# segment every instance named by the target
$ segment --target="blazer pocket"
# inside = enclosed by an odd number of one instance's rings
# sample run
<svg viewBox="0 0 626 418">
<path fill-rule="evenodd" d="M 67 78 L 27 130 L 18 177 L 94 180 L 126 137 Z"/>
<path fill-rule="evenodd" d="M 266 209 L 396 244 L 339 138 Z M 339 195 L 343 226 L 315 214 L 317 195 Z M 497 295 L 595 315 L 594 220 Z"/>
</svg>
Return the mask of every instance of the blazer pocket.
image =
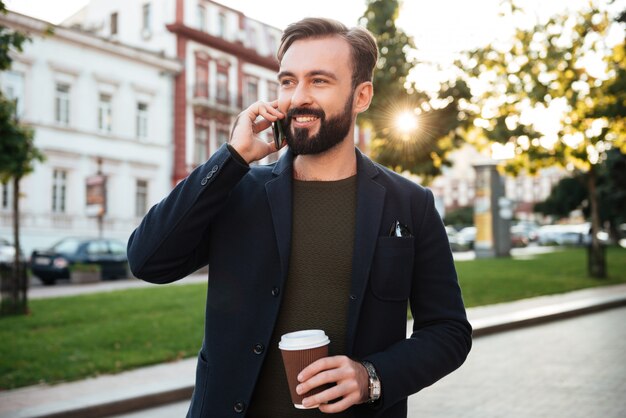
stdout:
<svg viewBox="0 0 626 418">
<path fill-rule="evenodd" d="M 414 257 L 414 237 L 382 237 L 378 239 L 377 248 L 374 256 L 371 273 L 371 283 L 372 291 L 376 297 L 382 300 L 397 301 L 408 300 L 410 291 Z"/>
</svg>

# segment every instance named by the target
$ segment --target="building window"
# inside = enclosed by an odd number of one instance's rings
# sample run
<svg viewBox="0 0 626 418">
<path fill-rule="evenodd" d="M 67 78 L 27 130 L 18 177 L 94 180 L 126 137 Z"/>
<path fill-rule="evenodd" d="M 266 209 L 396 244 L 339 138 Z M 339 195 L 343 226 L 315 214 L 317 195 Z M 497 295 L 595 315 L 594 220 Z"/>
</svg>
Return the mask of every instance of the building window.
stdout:
<svg viewBox="0 0 626 418">
<path fill-rule="evenodd" d="M 57 213 L 65 213 L 66 209 L 66 199 L 67 177 L 67 172 L 64 170 L 55 169 L 53 172 L 52 185 L 52 212 Z"/>
<path fill-rule="evenodd" d="M 118 34 L 118 14 L 119 13 L 115 12 L 110 15 L 110 33 L 112 36 Z"/>
<path fill-rule="evenodd" d="M 55 104 L 55 122 L 65 125 L 69 125 L 70 119 L 69 115 L 70 103 L 70 85 L 62 83 L 56 83 Z"/>
<path fill-rule="evenodd" d="M 22 73 L 13 71 L 6 71 L 1 74 L 2 91 L 5 97 L 9 100 L 15 101 L 17 106 L 16 110 L 18 118 L 22 116 L 24 111 L 24 76 Z"/>
<path fill-rule="evenodd" d="M 229 135 L 229 131 L 224 129 L 218 129 L 217 134 L 217 148 L 221 147 L 224 144 L 228 142 Z"/>
<path fill-rule="evenodd" d="M 105 94 L 100 94 L 99 100 L 98 113 L 98 128 L 100 132 L 110 133 L 112 129 L 112 106 L 111 102 L 112 100 L 111 95 Z"/>
<path fill-rule="evenodd" d="M 248 77 L 246 81 L 244 107 L 246 108 L 258 100 L 258 79 L 254 77 Z"/>
<path fill-rule="evenodd" d="M 142 217 L 146 214 L 147 210 L 148 200 L 148 182 L 144 180 L 137 180 L 136 183 L 135 209 L 135 213 L 136 217 Z"/>
<path fill-rule="evenodd" d="M 151 31 L 151 7 L 150 3 L 145 3 L 142 7 L 142 33 L 145 37 L 145 35 L 149 35 Z"/>
<path fill-rule="evenodd" d="M 137 102 L 136 127 L 136 137 L 140 139 L 146 139 L 148 136 L 148 104 L 141 102 Z"/>
<path fill-rule="evenodd" d="M 199 30 L 204 31 L 206 31 L 206 9 L 203 5 L 198 5 L 197 10 L 197 14 L 198 26 Z"/>
<path fill-rule="evenodd" d="M 222 103 L 228 103 L 228 68 L 219 68 L 217 74 L 217 100 Z"/>
<path fill-rule="evenodd" d="M 208 98 L 209 94 L 208 81 L 208 60 L 196 57 L 195 75 L 196 79 L 195 90 L 195 97 Z"/>
<path fill-rule="evenodd" d="M 194 161 L 195 165 L 199 165 L 203 164 L 206 160 L 208 155 L 208 128 L 204 126 L 196 125 L 195 130 L 195 138 Z"/>
<path fill-rule="evenodd" d="M 270 101 L 276 100 L 278 97 L 278 92 L 279 88 L 278 83 L 268 81 L 268 95 L 267 100 Z"/>
<path fill-rule="evenodd" d="M 11 209 L 12 197 L 12 183 L 8 182 L 6 183 L 0 183 L 0 210 L 7 210 Z"/>
<path fill-rule="evenodd" d="M 227 27 L 227 20 L 226 15 L 222 12 L 220 12 L 218 16 L 218 36 L 224 38 L 226 37 Z"/>
</svg>

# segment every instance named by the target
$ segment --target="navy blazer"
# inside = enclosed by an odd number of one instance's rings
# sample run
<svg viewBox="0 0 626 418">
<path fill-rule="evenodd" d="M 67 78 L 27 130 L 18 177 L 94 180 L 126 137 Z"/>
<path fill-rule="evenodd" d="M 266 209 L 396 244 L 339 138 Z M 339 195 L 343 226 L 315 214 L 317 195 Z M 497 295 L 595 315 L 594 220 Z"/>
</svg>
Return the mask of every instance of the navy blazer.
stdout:
<svg viewBox="0 0 626 418">
<path fill-rule="evenodd" d="M 198 167 L 163 200 L 150 210 L 128 241 L 128 256 L 131 270 L 138 278 L 155 283 L 168 283 L 182 278 L 208 263 L 209 273 L 204 340 L 199 354 L 195 386 L 188 417 L 244 417 L 255 386 L 280 307 L 283 287 L 287 278 L 291 244 L 292 154 L 287 151 L 275 165 L 248 167 L 234 157 L 226 146 L 222 146 L 206 163 Z M 372 405 L 360 405 L 352 408 L 355 417 L 406 417 L 408 396 L 430 385 L 462 365 L 471 347 L 471 328 L 467 320 L 446 233 L 430 191 L 373 162 L 357 150 L 357 202 L 355 239 L 346 340 L 346 355 L 359 360 L 367 360 L 374 364 L 382 383 L 382 399 Z M 389 237 L 389 228 L 395 220 L 407 225 L 413 237 Z M 414 318 L 413 333 L 406 339 L 407 302 Z"/>
</svg>

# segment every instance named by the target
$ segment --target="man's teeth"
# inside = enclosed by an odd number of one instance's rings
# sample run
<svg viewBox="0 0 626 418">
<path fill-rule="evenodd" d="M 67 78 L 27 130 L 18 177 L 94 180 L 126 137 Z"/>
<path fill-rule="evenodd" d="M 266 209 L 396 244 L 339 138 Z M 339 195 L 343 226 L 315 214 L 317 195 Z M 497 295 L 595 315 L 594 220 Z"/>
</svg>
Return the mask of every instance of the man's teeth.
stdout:
<svg viewBox="0 0 626 418">
<path fill-rule="evenodd" d="M 300 123 L 304 123 L 311 122 L 317 119 L 317 117 L 311 116 L 299 116 L 301 117 L 296 117 L 295 120 Z"/>
</svg>

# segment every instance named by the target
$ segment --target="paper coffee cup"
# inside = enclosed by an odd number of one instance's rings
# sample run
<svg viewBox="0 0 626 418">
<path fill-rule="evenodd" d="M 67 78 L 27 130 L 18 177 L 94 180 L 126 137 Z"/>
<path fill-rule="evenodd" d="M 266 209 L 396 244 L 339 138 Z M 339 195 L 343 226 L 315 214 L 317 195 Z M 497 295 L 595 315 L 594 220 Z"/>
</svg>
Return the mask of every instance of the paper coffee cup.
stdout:
<svg viewBox="0 0 626 418">
<path fill-rule="evenodd" d="M 328 356 L 328 345 L 331 342 L 323 330 L 303 330 L 282 335 L 279 345 L 281 351 L 292 400 L 295 407 L 299 409 L 307 409 L 302 404 L 302 400 L 307 397 L 321 392 L 329 386 L 325 385 L 313 389 L 305 394 L 299 395 L 296 392 L 296 388 L 299 383 L 297 376 L 302 370 L 315 361 Z M 308 408 L 316 408 L 320 405 L 315 405 Z"/>
</svg>

